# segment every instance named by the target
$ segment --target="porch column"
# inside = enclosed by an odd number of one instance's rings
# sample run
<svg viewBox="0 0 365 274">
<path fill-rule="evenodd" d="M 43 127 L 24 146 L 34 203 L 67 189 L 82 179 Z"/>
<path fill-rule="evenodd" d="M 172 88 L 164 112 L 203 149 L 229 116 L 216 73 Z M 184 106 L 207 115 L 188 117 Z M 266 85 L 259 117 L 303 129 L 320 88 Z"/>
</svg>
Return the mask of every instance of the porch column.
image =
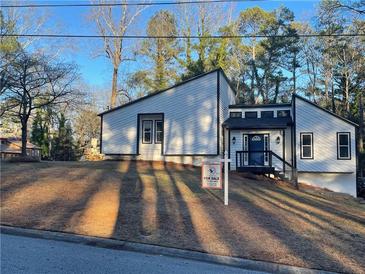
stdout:
<svg viewBox="0 0 365 274">
<path fill-rule="evenodd" d="M 282 148 L 283 154 L 282 152 L 283 156 L 283 171 L 285 177 L 285 171 L 286 167 L 285 163 L 286 159 L 286 142 L 285 138 L 286 140 L 285 133 L 285 127 L 283 130 L 283 135 L 282 133 L 283 139 L 283 150 Z"/>
</svg>

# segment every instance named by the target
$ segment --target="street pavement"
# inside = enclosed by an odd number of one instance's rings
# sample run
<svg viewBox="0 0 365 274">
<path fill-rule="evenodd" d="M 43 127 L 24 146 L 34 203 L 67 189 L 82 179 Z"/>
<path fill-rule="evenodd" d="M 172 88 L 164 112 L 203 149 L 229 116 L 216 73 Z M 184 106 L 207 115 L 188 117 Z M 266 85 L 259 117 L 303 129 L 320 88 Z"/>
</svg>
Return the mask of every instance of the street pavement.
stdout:
<svg viewBox="0 0 365 274">
<path fill-rule="evenodd" d="M 264 272 L 253 271 L 222 265 L 166 256 L 155 255 L 151 255 L 135 252 L 102 248 L 73 243 L 11 235 L 1 234 L 1 274 L 14 273 L 121 273 L 146 273 L 150 274 L 161 273 L 170 273 L 174 274 L 187 273 L 211 274 L 220 273 L 243 273 L 258 274 Z"/>
</svg>

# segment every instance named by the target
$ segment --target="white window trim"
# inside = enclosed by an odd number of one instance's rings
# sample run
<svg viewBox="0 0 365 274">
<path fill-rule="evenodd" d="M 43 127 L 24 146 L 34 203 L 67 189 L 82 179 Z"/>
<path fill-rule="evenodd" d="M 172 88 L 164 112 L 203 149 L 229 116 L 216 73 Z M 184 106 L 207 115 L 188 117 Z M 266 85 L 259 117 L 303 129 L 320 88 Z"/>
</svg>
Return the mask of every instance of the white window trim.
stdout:
<svg viewBox="0 0 365 274">
<path fill-rule="evenodd" d="M 153 120 L 142 120 L 142 144 L 152 144 L 153 142 Z M 148 143 L 145 139 L 145 126 L 146 122 L 150 122 L 151 126 L 150 131 L 150 140 Z"/>
<path fill-rule="evenodd" d="M 155 120 L 155 129 L 154 134 L 155 132 L 154 137 L 155 139 L 154 140 L 156 144 L 161 144 L 163 139 L 163 121 L 161 120 Z M 157 139 L 157 133 L 160 132 L 162 134 L 161 138 L 162 138 L 159 142 Z M 156 129 L 158 128 L 157 125 L 159 123 L 161 123 L 162 127 L 162 129 L 160 130 Z"/>
<path fill-rule="evenodd" d="M 311 132 L 301 132 L 300 135 L 300 154 L 301 152 L 300 158 L 303 159 L 314 159 L 314 150 L 313 137 L 313 133 Z M 309 145 L 303 145 L 303 137 L 305 136 L 308 135 L 310 136 L 311 144 Z M 310 150 L 311 154 L 308 158 L 308 156 L 304 156 L 304 152 L 303 148 L 305 147 L 309 147 L 311 148 Z"/>
<path fill-rule="evenodd" d="M 248 134 L 244 134 L 243 137 L 243 149 L 244 151 L 248 151 L 249 150 L 248 143 Z M 248 164 L 248 153 L 244 153 L 244 165 L 247 166 Z"/>
<path fill-rule="evenodd" d="M 337 156 L 338 160 L 350 160 L 351 158 L 351 141 L 350 132 L 337 132 Z M 346 135 L 348 139 L 348 144 L 346 145 L 340 145 L 340 135 Z M 341 157 L 340 152 L 340 148 L 343 147 L 347 147 L 348 155 L 348 157 Z"/>
</svg>

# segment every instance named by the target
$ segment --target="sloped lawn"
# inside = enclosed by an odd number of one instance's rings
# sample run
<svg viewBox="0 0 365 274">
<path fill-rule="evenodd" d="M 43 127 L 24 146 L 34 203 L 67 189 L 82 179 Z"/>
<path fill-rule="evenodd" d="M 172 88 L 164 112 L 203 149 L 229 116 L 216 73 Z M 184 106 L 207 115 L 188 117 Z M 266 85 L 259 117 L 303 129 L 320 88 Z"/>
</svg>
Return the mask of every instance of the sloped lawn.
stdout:
<svg viewBox="0 0 365 274">
<path fill-rule="evenodd" d="M 54 230 L 170 246 L 224 255 L 228 255 L 333 271 L 365 273 L 365 207 L 351 197 L 311 188 L 303 188 L 299 191 L 284 183 L 274 183 L 264 178 L 247 178 L 235 173 L 230 174 L 230 204 L 226 208 L 221 201 L 223 192 L 218 191 L 210 192 L 200 188 L 200 169 L 178 165 L 144 162 L 49 162 L 16 164 L 2 163 L 1 172 L 1 224 L 33 228 Z"/>
</svg>

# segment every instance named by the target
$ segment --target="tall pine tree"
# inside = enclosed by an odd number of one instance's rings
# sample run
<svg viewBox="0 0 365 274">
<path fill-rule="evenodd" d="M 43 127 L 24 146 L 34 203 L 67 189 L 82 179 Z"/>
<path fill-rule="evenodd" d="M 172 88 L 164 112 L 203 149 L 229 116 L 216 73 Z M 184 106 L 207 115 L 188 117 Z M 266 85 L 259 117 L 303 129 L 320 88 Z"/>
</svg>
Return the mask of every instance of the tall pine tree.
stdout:
<svg viewBox="0 0 365 274">
<path fill-rule="evenodd" d="M 42 111 L 38 110 L 32 124 L 31 135 L 31 142 L 41 148 L 41 155 L 42 159 L 48 158 L 50 154 L 49 147 L 49 127 L 44 116 L 41 112 Z"/>
<path fill-rule="evenodd" d="M 54 138 L 53 143 L 52 150 L 52 154 L 55 160 L 66 161 L 76 160 L 76 149 L 73 141 L 72 130 L 70 123 L 68 122 L 63 113 L 62 112 L 58 118 L 58 129 L 57 136 Z"/>
</svg>

